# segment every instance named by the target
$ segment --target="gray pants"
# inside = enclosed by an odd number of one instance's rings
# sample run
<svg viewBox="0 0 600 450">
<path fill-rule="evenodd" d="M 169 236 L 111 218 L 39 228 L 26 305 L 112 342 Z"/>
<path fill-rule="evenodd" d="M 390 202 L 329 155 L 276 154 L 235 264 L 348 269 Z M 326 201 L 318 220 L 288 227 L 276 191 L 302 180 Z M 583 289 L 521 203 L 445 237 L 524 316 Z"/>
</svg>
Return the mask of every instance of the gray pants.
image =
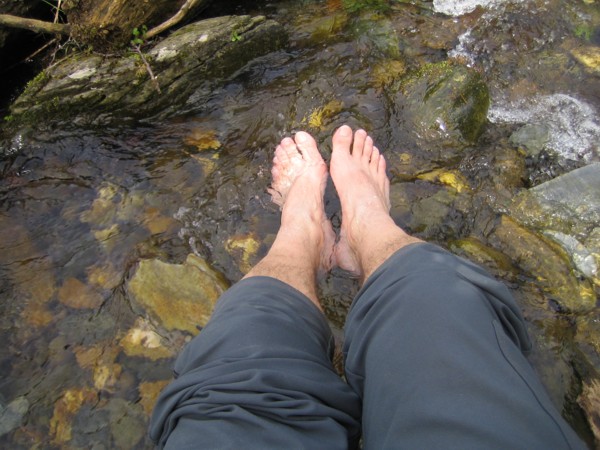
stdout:
<svg viewBox="0 0 600 450">
<path fill-rule="evenodd" d="M 318 449 L 357 448 L 362 433 L 364 449 L 575 449 L 586 448 L 556 410 L 523 353 L 531 347 L 521 315 L 509 291 L 480 268 L 431 244 L 414 244 L 398 251 L 367 280 L 351 307 L 346 323 L 344 350 L 347 384 L 334 372 L 331 361 L 333 338 L 323 314 L 302 294 L 286 284 L 266 276 L 241 280 L 223 295 L 205 329 L 185 347 L 175 364 L 176 379 L 163 391 L 155 407 L 150 428 L 151 438 L 161 447 L 173 449 L 200 448 L 214 449 L 247 448 Z"/>
</svg>

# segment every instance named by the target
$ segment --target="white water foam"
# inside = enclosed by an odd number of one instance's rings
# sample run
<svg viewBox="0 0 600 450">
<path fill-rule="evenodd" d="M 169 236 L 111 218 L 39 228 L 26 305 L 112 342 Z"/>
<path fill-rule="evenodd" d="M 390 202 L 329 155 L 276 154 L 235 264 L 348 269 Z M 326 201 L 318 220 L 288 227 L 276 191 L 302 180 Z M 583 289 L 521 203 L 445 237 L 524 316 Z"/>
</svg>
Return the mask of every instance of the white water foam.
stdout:
<svg viewBox="0 0 600 450">
<path fill-rule="evenodd" d="M 434 11 L 436 12 L 456 17 L 469 13 L 475 10 L 477 6 L 481 6 L 487 9 L 509 2 L 506 0 L 433 0 Z"/>
<path fill-rule="evenodd" d="M 514 123 L 543 125 L 549 129 L 549 140 L 546 145 L 547 149 L 555 152 L 567 159 L 576 160 L 582 159 L 588 162 L 600 155 L 600 126 L 597 113 L 593 107 L 582 101 L 565 94 L 555 94 L 546 96 L 538 96 L 533 98 L 493 105 L 488 111 L 488 119 L 493 123 Z"/>
<path fill-rule="evenodd" d="M 475 57 L 468 51 L 468 47 L 475 41 L 471 34 L 471 28 L 464 33 L 458 36 L 458 43 L 456 47 L 448 53 L 448 57 L 462 59 L 466 61 L 468 67 L 473 67 L 475 64 Z"/>
</svg>

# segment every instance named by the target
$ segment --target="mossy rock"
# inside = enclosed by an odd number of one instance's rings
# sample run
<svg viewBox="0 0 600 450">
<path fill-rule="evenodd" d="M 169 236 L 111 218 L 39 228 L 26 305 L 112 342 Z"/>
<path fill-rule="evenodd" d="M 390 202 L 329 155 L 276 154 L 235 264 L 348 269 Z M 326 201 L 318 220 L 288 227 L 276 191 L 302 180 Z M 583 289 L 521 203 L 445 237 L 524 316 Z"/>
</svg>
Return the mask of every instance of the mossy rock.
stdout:
<svg viewBox="0 0 600 450">
<path fill-rule="evenodd" d="M 203 94 L 208 96 L 214 87 L 255 58 L 279 49 L 287 42 L 287 34 L 281 25 L 264 17 L 236 16 L 226 16 L 205 20 L 183 27 L 151 48 L 144 50 L 144 57 L 152 70 L 155 80 L 151 78 L 142 57 L 136 53 L 103 57 L 81 54 L 70 56 L 43 72 L 30 83 L 25 91 L 10 107 L 12 121 L 25 124 L 51 123 L 57 120 L 70 120 L 76 123 L 105 124 L 131 118 L 165 117 L 178 111 L 184 106 L 189 109 L 190 97 L 198 104 L 202 104 Z"/>
<path fill-rule="evenodd" d="M 405 98 L 405 105 L 411 114 L 416 133 L 424 136 L 426 140 L 437 140 L 449 137 L 453 138 L 460 142 L 471 143 L 475 142 L 481 134 L 487 119 L 487 113 L 490 102 L 488 87 L 480 73 L 463 65 L 449 61 L 427 64 L 404 78 L 400 83 L 399 88 Z"/>
</svg>

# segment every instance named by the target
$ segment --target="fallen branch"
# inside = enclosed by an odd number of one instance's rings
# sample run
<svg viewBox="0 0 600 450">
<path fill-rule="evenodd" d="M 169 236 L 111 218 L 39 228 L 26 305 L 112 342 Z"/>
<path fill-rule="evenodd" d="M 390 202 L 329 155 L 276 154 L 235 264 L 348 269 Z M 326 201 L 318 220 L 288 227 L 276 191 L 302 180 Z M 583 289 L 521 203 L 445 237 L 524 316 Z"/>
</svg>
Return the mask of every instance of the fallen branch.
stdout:
<svg viewBox="0 0 600 450">
<path fill-rule="evenodd" d="M 170 28 L 178 23 L 187 15 L 189 11 L 204 0 L 187 0 L 182 6 L 176 14 L 166 21 L 159 25 L 153 28 L 146 33 L 146 38 L 150 39 L 155 36 Z"/>
<path fill-rule="evenodd" d="M 66 24 L 46 22 L 34 19 L 23 18 L 15 16 L 3 14 L 0 14 L 0 25 L 8 26 L 8 27 L 25 29 L 39 33 L 45 33 L 63 35 L 69 35 L 71 30 L 70 25 Z"/>
</svg>

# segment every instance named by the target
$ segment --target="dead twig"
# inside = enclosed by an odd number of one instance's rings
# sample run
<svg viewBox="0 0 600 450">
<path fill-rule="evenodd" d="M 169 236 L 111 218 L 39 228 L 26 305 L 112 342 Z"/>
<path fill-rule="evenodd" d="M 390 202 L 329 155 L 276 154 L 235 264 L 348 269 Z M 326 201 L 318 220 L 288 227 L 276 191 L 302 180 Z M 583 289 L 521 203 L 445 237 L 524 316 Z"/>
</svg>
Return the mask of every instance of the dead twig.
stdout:
<svg viewBox="0 0 600 450">
<path fill-rule="evenodd" d="M 133 45 L 134 50 L 140 57 L 145 66 L 148 73 L 159 95 L 160 93 L 161 95 L 161 90 L 158 81 L 157 77 L 154 75 L 150 65 L 145 56 L 141 50 L 139 43 L 138 45 Z"/>
<path fill-rule="evenodd" d="M 4 14 L 0 14 L 0 25 L 8 26 L 8 27 L 25 29 L 39 33 L 45 33 L 63 35 L 69 35 L 71 31 L 71 27 L 67 24 L 46 22 L 34 19 L 25 18 Z"/>
<path fill-rule="evenodd" d="M 146 38 L 150 39 L 155 36 L 170 28 L 180 22 L 188 13 L 193 8 L 205 0 L 187 0 L 182 6 L 176 14 L 166 21 L 159 25 L 153 28 L 146 33 Z"/>
</svg>

